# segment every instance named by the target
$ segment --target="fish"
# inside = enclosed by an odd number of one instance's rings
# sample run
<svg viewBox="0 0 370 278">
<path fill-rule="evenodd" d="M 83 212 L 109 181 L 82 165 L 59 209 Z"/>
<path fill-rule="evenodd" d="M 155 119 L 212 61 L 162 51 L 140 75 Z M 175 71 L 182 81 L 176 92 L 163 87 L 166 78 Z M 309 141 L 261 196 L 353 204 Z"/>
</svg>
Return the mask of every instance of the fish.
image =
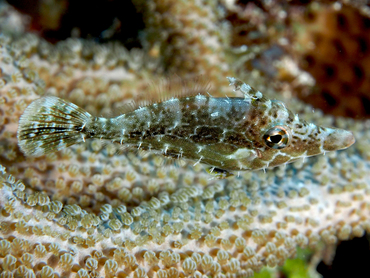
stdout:
<svg viewBox="0 0 370 278">
<path fill-rule="evenodd" d="M 239 97 L 214 97 L 210 95 L 206 86 L 181 83 L 182 88 L 168 86 L 169 93 L 161 99 L 149 101 L 143 104 L 133 104 L 123 113 L 115 117 L 96 117 L 71 102 L 54 96 L 46 96 L 33 101 L 25 110 L 20 118 L 17 134 L 19 147 L 25 156 L 37 157 L 66 148 L 93 138 L 108 140 L 129 148 L 141 149 L 168 157 L 193 161 L 194 165 L 201 163 L 207 166 L 207 172 L 217 178 L 225 178 L 241 171 L 249 171 L 270 168 L 289 163 L 301 158 L 313 156 L 347 148 L 355 142 L 353 134 L 346 130 L 321 126 L 306 122 L 290 111 L 283 102 L 269 99 L 256 89 L 234 77 L 227 77 L 230 85 Z M 171 92 L 172 89 L 181 92 Z"/>
</svg>

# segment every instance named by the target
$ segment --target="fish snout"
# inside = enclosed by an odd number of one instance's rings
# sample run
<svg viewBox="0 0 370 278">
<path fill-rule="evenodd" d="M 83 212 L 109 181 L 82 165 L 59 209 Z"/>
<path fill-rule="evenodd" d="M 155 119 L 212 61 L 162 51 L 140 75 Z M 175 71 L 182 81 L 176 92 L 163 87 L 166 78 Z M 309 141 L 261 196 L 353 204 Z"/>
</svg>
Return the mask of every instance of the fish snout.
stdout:
<svg viewBox="0 0 370 278">
<path fill-rule="evenodd" d="M 353 134 L 349 131 L 340 129 L 331 129 L 327 128 L 328 134 L 325 138 L 324 140 L 323 149 L 326 151 L 332 151 L 339 150 L 347 148 L 356 142 Z"/>
</svg>

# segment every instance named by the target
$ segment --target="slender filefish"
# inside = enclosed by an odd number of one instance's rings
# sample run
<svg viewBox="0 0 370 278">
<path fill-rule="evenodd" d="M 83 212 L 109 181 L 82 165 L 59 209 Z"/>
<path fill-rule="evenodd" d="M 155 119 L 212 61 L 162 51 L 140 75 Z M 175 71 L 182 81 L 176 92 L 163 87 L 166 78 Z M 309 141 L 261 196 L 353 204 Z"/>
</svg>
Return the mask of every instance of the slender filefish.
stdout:
<svg viewBox="0 0 370 278">
<path fill-rule="evenodd" d="M 229 82 L 236 93 L 241 93 L 242 97 L 212 97 L 208 92 L 206 86 L 181 83 L 182 88 L 176 92 L 146 104 L 136 104 L 119 116 L 110 118 L 96 117 L 71 102 L 52 96 L 43 97 L 34 101 L 28 106 L 19 120 L 18 135 L 18 145 L 26 156 L 41 156 L 93 138 L 104 139 L 132 148 L 137 148 L 175 158 L 181 158 L 208 165 L 207 171 L 220 179 L 239 171 L 263 169 L 289 163 L 303 157 L 307 157 L 347 148 L 355 142 L 353 134 L 345 130 L 319 126 L 302 120 L 285 107 L 284 102 L 268 99 L 259 91 L 233 77 L 228 77 Z"/>
</svg>

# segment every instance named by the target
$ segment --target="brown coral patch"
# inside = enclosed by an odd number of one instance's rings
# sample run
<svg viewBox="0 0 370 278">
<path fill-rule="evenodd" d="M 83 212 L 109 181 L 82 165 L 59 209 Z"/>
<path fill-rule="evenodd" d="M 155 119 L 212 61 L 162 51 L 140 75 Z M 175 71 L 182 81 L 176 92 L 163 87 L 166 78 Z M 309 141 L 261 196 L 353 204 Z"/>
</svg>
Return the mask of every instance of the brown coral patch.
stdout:
<svg viewBox="0 0 370 278">
<path fill-rule="evenodd" d="M 316 88 L 308 95 L 301 94 L 300 97 L 305 101 L 333 115 L 354 117 L 358 118 L 370 116 L 370 74 L 368 73 L 370 68 L 370 19 L 362 14 L 356 8 L 344 5 L 339 9 L 332 6 L 325 6 L 323 5 L 316 9 L 308 8 L 301 26 L 304 30 L 297 35 L 296 46 L 301 50 L 300 66 L 311 74 L 316 80 Z"/>
</svg>

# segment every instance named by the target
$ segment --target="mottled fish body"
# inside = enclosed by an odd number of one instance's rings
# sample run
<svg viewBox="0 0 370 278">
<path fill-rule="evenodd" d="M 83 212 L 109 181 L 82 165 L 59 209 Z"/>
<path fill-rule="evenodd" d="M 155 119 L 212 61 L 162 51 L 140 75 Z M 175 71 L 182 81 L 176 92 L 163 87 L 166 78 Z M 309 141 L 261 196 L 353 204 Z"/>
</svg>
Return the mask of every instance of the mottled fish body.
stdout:
<svg viewBox="0 0 370 278">
<path fill-rule="evenodd" d="M 300 158 L 321 154 L 325 152 L 347 148 L 355 141 L 351 132 L 333 128 L 326 128 L 305 122 L 288 110 L 282 102 L 268 99 L 248 85 L 234 78 L 229 78 L 230 85 L 243 94 L 243 98 L 212 98 L 202 86 L 198 90 L 190 89 L 191 93 L 173 97 L 141 107 L 137 107 L 115 118 L 95 117 L 74 104 L 56 97 L 44 97 L 36 100 L 27 107 L 19 122 L 18 135 L 19 146 L 26 156 L 39 156 L 62 149 L 90 138 L 106 139 L 127 146 L 147 150 L 176 158 L 183 158 L 210 165 L 216 175 L 225 176 L 234 171 L 254 170 L 276 166 L 294 161 Z"/>
</svg>

